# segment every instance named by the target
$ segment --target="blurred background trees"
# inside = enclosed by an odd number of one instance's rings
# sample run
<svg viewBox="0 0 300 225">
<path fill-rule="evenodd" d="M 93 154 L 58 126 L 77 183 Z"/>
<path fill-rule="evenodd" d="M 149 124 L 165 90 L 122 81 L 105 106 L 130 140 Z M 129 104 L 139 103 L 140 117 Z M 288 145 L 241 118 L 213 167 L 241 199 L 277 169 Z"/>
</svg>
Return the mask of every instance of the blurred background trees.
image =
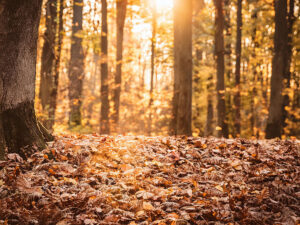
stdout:
<svg viewBox="0 0 300 225">
<path fill-rule="evenodd" d="M 40 31 L 37 71 L 40 71 L 37 81 L 36 109 L 39 117 L 48 129 L 53 129 L 55 133 L 66 132 L 99 132 L 103 134 L 125 134 L 158 135 L 179 134 L 209 136 L 271 138 L 275 137 L 300 136 L 300 86 L 299 66 L 300 58 L 300 38 L 299 2 L 292 0 L 253 0 L 249 1 L 237 0 L 102 0 L 49 0 L 44 3 Z"/>
</svg>

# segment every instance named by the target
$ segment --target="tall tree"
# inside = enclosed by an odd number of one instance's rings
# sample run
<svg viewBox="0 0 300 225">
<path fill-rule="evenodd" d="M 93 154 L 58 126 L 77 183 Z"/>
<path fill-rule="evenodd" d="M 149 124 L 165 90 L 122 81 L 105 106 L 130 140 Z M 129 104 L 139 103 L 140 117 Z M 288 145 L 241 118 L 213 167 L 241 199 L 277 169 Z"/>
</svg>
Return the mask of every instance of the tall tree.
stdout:
<svg viewBox="0 0 300 225">
<path fill-rule="evenodd" d="M 114 124 L 117 128 L 118 126 L 119 119 L 120 103 L 120 99 L 122 80 L 122 74 L 123 54 L 123 50 L 124 28 L 126 16 L 127 6 L 127 0 L 117 0 L 116 5 L 117 16 L 116 19 L 117 27 L 116 31 L 117 39 L 117 46 L 116 63 L 117 61 L 116 70 L 115 80 L 114 99 L 114 109 L 113 118 Z"/>
<path fill-rule="evenodd" d="M 290 69 L 292 59 L 293 39 L 293 25 L 295 21 L 294 9 L 295 7 L 295 1 L 293 0 L 289 0 L 289 6 L 287 22 L 288 27 L 288 31 L 287 58 L 287 62 L 284 75 L 284 88 L 288 89 L 289 88 L 290 88 L 291 77 L 291 73 Z M 288 117 L 288 112 L 285 107 L 288 107 L 290 103 L 290 99 L 288 94 L 286 92 L 283 97 L 283 104 L 282 108 L 283 112 L 282 119 L 283 130 L 287 125 L 286 120 Z M 284 131 L 285 130 L 281 131 L 284 132 Z"/>
<path fill-rule="evenodd" d="M 50 138 L 44 128 L 38 125 L 35 114 L 34 107 L 35 88 L 36 66 L 37 48 L 38 30 L 41 12 L 42 0 L 33 0 L 29 1 L 19 0 L 1 0 L 0 27 L 1 32 L 0 39 L 0 132 L 0 158 L 4 159 L 5 149 L 7 148 L 9 152 L 15 152 L 24 157 L 28 154 L 32 146 L 36 146 L 41 149 L 45 147 L 45 139 Z"/>
<path fill-rule="evenodd" d="M 42 122 L 48 129 L 52 129 L 54 123 L 54 119 L 53 117 L 55 110 L 54 106 L 51 103 L 54 101 L 51 101 L 52 93 L 55 88 L 55 56 L 57 21 L 57 6 L 58 0 L 48 0 L 46 4 L 46 30 L 44 34 L 44 43 L 42 52 L 41 65 L 41 71 L 40 90 L 39 95 L 42 107 L 43 113 L 45 118 Z"/>
<path fill-rule="evenodd" d="M 157 10 L 155 1 L 153 2 L 152 15 L 152 29 L 151 48 L 151 68 L 150 87 L 150 91 L 149 110 L 148 131 L 148 135 L 151 136 L 152 128 L 152 113 L 153 97 L 154 83 L 155 65 L 156 46 L 157 25 Z"/>
<path fill-rule="evenodd" d="M 224 46 L 224 23 L 223 4 L 223 0 L 214 0 L 215 8 L 216 11 L 215 16 L 215 24 L 216 28 L 215 33 L 215 53 L 217 68 L 217 89 L 216 87 L 217 93 L 217 124 L 218 136 L 228 137 L 228 127 L 226 119 L 226 115 L 225 94 L 225 87 L 224 74 L 225 70 L 224 61 L 224 51 L 225 53 Z"/>
<path fill-rule="evenodd" d="M 172 126 L 173 134 L 178 135 L 191 135 L 192 133 L 191 127 L 192 109 L 192 75 L 193 71 L 192 52 L 192 0 L 188 0 L 184 1 L 180 0 L 175 0 L 174 3 L 174 88 L 173 107 L 173 111 Z"/>
<path fill-rule="evenodd" d="M 232 98 L 233 100 L 232 92 L 233 88 L 232 75 L 232 69 L 233 65 L 232 60 L 232 28 L 231 20 L 232 4 L 231 5 L 232 0 L 224 0 L 224 4 L 225 22 L 224 21 L 225 33 L 224 41 L 225 49 L 225 53 L 224 57 L 225 63 L 225 76 L 226 80 L 225 84 L 229 89 L 230 90 L 226 92 L 225 98 L 226 110 L 226 119 L 228 122 L 228 131 L 229 133 L 233 133 L 233 127 L 234 119 L 232 104 Z"/>
<path fill-rule="evenodd" d="M 71 56 L 70 60 L 69 77 L 69 105 L 70 109 L 69 118 L 69 124 L 70 128 L 81 125 L 81 115 L 82 95 L 84 72 L 84 57 L 82 45 L 82 35 L 80 32 L 82 31 L 83 13 L 83 0 L 74 0 L 73 5 L 72 33 Z"/>
<path fill-rule="evenodd" d="M 283 86 L 283 79 L 284 79 L 288 62 L 288 34 L 287 11 L 287 0 L 274 0 L 275 12 L 275 24 L 274 47 L 274 54 L 272 62 L 271 90 L 270 104 L 268 117 L 266 131 L 266 138 L 270 138 L 281 137 L 282 131 L 282 112 L 283 98 L 282 94 Z"/>
<path fill-rule="evenodd" d="M 237 0 L 237 23 L 236 44 L 236 55 L 235 76 L 235 89 L 236 89 L 234 97 L 235 109 L 235 136 L 239 136 L 241 132 L 241 116 L 240 109 L 241 105 L 240 86 L 241 68 L 241 64 L 242 38 L 242 0 Z"/>
<path fill-rule="evenodd" d="M 109 97 L 108 76 L 108 34 L 107 13 L 107 1 L 105 0 L 101 0 L 102 5 L 102 9 L 101 34 L 101 105 L 100 126 L 100 133 L 103 134 L 109 134 L 110 132 L 109 121 Z"/>
<path fill-rule="evenodd" d="M 49 0 L 46 4 L 46 30 L 44 36 L 44 42 L 42 54 L 41 65 L 41 72 L 40 91 L 39 95 L 43 111 L 46 117 L 43 121 L 43 123 L 48 129 L 52 130 L 54 124 L 55 118 L 56 102 L 58 86 L 59 73 L 61 50 L 63 31 L 63 18 L 64 0 L 57 0 L 53 1 Z"/>
</svg>

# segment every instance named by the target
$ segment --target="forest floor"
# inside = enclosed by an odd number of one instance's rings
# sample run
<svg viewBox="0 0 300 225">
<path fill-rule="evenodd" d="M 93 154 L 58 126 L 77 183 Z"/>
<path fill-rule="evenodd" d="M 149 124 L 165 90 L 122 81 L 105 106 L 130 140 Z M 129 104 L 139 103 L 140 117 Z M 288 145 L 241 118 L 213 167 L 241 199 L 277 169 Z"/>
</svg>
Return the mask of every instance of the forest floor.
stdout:
<svg viewBox="0 0 300 225">
<path fill-rule="evenodd" d="M 266 141 L 234 139 L 171 137 L 127 137 L 123 136 L 107 137 L 95 135 L 68 135 L 57 137 L 46 150 L 36 153 L 26 161 L 16 154 L 8 154 L 8 161 L 0 161 L 0 224 L 55 224 L 59 225 L 74 224 L 154 224 L 161 225 L 170 224 L 174 225 L 197 224 L 300 224 L 300 140 L 282 141 L 276 140 Z"/>
</svg>

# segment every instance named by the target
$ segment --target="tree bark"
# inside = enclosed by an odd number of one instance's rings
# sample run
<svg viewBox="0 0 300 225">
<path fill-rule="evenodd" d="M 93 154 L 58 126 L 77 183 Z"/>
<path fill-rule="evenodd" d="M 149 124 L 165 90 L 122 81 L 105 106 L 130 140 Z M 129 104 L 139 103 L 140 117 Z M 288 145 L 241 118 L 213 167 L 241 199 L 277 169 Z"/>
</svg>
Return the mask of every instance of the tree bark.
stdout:
<svg viewBox="0 0 300 225">
<path fill-rule="evenodd" d="M 290 68 L 292 59 L 293 39 L 293 25 L 295 21 L 294 10 L 295 6 L 295 2 L 294 0 L 290 0 L 289 3 L 289 9 L 287 22 L 288 26 L 288 30 L 287 57 L 287 62 L 285 71 L 284 76 L 284 88 L 290 88 L 291 74 Z M 290 99 L 288 94 L 284 94 L 283 98 L 282 115 L 282 122 L 283 128 L 282 133 L 284 133 L 284 129 L 287 125 L 286 120 L 288 118 L 289 114 L 287 110 L 286 111 L 286 107 L 290 105 Z"/>
<path fill-rule="evenodd" d="M 55 86 L 55 53 L 57 21 L 57 5 L 58 1 L 56 0 L 52 1 L 48 0 L 46 4 L 46 30 L 44 34 L 44 43 L 42 52 L 41 65 L 41 74 L 40 87 L 40 91 L 39 95 L 42 107 L 43 113 L 42 123 L 49 129 L 51 129 L 54 123 L 54 119 L 52 116 L 54 113 L 54 109 L 51 103 L 51 94 Z"/>
<path fill-rule="evenodd" d="M 101 105 L 100 126 L 100 133 L 103 134 L 108 134 L 110 133 L 109 120 L 109 97 L 108 76 L 108 35 L 107 14 L 107 1 L 105 0 L 101 0 L 102 5 L 102 9 L 101 40 Z"/>
<path fill-rule="evenodd" d="M 69 105 L 70 109 L 69 118 L 69 126 L 70 128 L 81 125 L 81 116 L 82 94 L 84 74 L 84 57 L 82 45 L 82 34 L 80 33 L 82 30 L 83 5 L 83 0 L 74 0 L 73 7 L 72 33 L 71 56 L 70 60 L 69 79 Z"/>
<path fill-rule="evenodd" d="M 241 45 L 242 37 L 242 0 L 237 0 L 237 26 L 236 47 L 236 57 L 235 78 L 235 94 L 234 98 L 235 108 L 235 136 L 239 136 L 241 132 L 241 121 L 240 123 L 241 117 L 240 109 L 241 105 L 240 87 L 241 67 L 241 53 L 242 49 Z"/>
<path fill-rule="evenodd" d="M 214 0 L 216 12 L 215 19 L 215 24 L 216 28 L 215 35 L 215 52 L 217 68 L 217 88 L 216 86 L 217 94 L 217 124 L 218 136 L 228 137 L 228 127 L 226 119 L 226 115 L 225 94 L 225 87 L 224 74 L 225 70 L 224 61 L 224 23 L 223 4 L 223 0 Z"/>
<path fill-rule="evenodd" d="M 8 1 L 0 0 L 1 9 L 0 18 L 0 87 L 0 158 L 3 159 L 5 154 L 5 148 L 10 153 L 14 152 L 19 154 L 23 157 L 28 156 L 31 152 L 33 145 L 42 150 L 45 146 L 45 141 L 48 136 L 46 130 L 41 130 L 37 122 L 34 110 L 36 66 L 37 48 L 38 30 L 41 12 L 42 0 L 12 0 Z"/>
<path fill-rule="evenodd" d="M 115 82 L 114 97 L 114 111 L 113 116 L 114 126 L 118 127 L 119 120 L 120 104 L 120 99 L 122 80 L 122 75 L 123 53 L 123 47 L 124 29 L 127 7 L 127 0 L 120 0 L 116 2 L 117 19 L 116 17 L 117 27 L 116 33 L 117 37 L 117 46 L 116 63 L 117 61 L 116 70 Z"/>
<path fill-rule="evenodd" d="M 174 86 L 173 109 L 173 120 L 172 124 L 173 134 L 178 135 L 191 135 L 192 133 L 191 127 L 192 109 L 192 75 L 193 71 L 192 52 L 192 0 L 188 0 L 184 1 L 180 0 L 175 0 L 174 5 Z"/>
<path fill-rule="evenodd" d="M 282 112 L 283 98 L 282 93 L 283 85 L 283 81 L 286 71 L 286 67 L 288 63 L 288 41 L 287 6 L 287 0 L 274 0 L 275 10 L 275 25 L 274 48 L 274 54 L 272 64 L 271 88 L 271 92 L 269 112 L 266 130 L 266 138 L 270 138 L 281 137 L 282 131 Z"/>
<path fill-rule="evenodd" d="M 150 87 L 150 92 L 149 109 L 148 128 L 148 135 L 151 136 L 152 130 L 152 113 L 153 97 L 154 83 L 155 65 L 156 47 L 156 43 L 157 25 L 157 13 L 156 4 L 154 0 L 153 4 L 152 15 L 152 29 L 151 48 L 151 68 Z"/>
<path fill-rule="evenodd" d="M 225 23 L 224 25 L 225 27 L 225 41 L 224 39 L 225 47 L 225 56 L 224 54 L 225 60 L 225 76 L 227 80 L 228 81 L 224 84 L 229 87 L 229 91 L 227 91 L 225 96 L 226 112 L 226 119 L 228 122 L 228 134 L 232 134 L 234 130 L 234 119 L 233 110 L 232 103 L 233 105 L 232 98 L 233 100 L 232 92 L 233 88 L 232 77 L 232 41 L 232 35 L 231 14 L 231 10 L 232 12 L 231 4 L 231 0 L 224 0 Z"/>
<path fill-rule="evenodd" d="M 213 83 L 213 76 L 211 73 L 208 79 L 207 90 L 208 91 L 207 98 L 207 110 L 206 127 L 205 134 L 206 136 L 210 136 L 213 135 L 213 125 L 212 127 L 214 114 L 213 107 L 213 93 L 212 95 L 213 89 L 212 91 Z"/>
</svg>

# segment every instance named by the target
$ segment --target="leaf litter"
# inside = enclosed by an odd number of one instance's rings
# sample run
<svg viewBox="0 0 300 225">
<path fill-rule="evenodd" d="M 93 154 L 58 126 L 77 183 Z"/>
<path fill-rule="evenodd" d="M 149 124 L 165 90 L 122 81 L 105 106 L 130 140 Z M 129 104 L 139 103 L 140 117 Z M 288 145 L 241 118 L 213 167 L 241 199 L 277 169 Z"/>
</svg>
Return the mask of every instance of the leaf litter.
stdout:
<svg viewBox="0 0 300 225">
<path fill-rule="evenodd" d="M 64 135 L 56 138 L 45 150 L 35 153 L 25 161 L 18 154 L 9 154 L 6 161 L 0 161 L 0 224 L 55 224 L 60 225 L 75 224 L 131 224 L 150 225 L 220 224 L 300 224 L 300 145 L 298 140 L 278 140 L 264 141 L 256 140 L 178 137 L 149 137 L 139 136 L 135 137 L 123 136 L 113 137 L 94 135 Z"/>
</svg>

